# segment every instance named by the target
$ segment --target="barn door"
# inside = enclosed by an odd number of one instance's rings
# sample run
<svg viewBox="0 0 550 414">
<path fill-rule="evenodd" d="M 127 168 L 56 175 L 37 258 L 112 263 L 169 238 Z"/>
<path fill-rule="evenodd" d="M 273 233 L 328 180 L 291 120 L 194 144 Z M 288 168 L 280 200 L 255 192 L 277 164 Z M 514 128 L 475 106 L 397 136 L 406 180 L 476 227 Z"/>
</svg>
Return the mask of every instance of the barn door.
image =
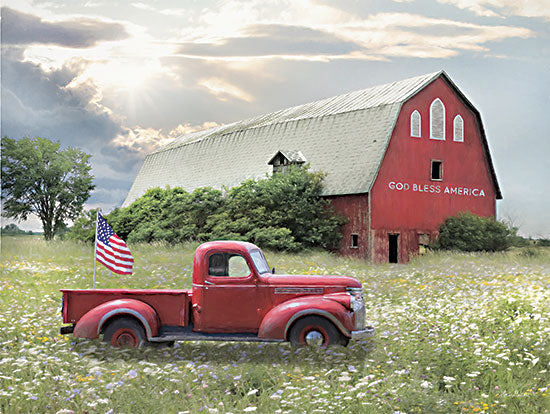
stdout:
<svg viewBox="0 0 550 414">
<path fill-rule="evenodd" d="M 399 235 L 397 234 L 388 234 L 388 259 L 389 263 L 398 263 L 398 239 Z"/>
</svg>

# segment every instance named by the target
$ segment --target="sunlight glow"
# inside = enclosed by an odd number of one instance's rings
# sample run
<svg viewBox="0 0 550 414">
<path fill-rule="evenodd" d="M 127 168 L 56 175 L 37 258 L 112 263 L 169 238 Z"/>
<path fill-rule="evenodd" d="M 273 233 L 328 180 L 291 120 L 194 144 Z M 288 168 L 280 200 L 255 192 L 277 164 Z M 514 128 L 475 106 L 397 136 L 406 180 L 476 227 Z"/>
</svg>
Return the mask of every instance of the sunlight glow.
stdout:
<svg viewBox="0 0 550 414">
<path fill-rule="evenodd" d="M 249 94 L 236 86 L 231 84 L 224 80 L 219 78 L 208 78 L 206 79 L 201 79 L 198 84 L 208 90 L 212 94 L 222 101 L 227 101 L 229 97 L 235 98 L 249 102 L 254 101 L 254 97 Z"/>
</svg>

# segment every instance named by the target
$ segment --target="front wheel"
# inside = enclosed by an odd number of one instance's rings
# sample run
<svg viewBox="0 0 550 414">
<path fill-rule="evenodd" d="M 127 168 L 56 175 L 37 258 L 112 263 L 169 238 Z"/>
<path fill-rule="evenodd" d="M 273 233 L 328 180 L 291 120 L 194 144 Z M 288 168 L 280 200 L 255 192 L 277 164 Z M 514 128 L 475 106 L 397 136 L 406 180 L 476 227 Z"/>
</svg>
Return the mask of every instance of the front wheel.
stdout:
<svg viewBox="0 0 550 414">
<path fill-rule="evenodd" d="M 125 318 L 116 319 L 107 326 L 104 332 L 103 341 L 108 342 L 114 347 L 122 347 L 126 346 L 133 347 L 139 347 L 148 342 L 142 325 L 134 319 L 125 317 Z"/>
<path fill-rule="evenodd" d="M 333 324 L 323 317 L 315 316 L 309 316 L 298 320 L 291 329 L 289 339 L 292 346 L 296 346 L 327 347 L 327 346 L 338 345 L 346 346 L 348 342 L 348 338 L 344 337 Z"/>
</svg>

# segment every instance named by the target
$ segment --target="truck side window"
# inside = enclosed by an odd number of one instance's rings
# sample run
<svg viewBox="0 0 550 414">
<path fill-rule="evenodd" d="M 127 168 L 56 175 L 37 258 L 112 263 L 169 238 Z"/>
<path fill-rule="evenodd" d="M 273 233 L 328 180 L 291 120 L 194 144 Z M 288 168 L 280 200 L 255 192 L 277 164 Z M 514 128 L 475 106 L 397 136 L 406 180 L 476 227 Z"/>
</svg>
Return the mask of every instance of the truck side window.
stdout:
<svg viewBox="0 0 550 414">
<path fill-rule="evenodd" d="M 209 256 L 209 275 L 217 277 L 246 277 L 251 273 L 245 258 L 237 254 L 223 253 L 215 253 Z"/>
<path fill-rule="evenodd" d="M 216 253 L 209 256 L 209 276 L 227 276 L 227 260 L 224 253 Z"/>
</svg>

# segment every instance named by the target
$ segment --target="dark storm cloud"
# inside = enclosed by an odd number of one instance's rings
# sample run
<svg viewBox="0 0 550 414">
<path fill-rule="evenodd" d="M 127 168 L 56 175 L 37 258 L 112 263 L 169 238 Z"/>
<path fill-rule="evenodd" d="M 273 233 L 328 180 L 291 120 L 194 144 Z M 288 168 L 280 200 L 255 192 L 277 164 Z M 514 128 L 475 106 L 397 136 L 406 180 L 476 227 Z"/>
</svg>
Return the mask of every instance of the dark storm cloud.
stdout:
<svg viewBox="0 0 550 414">
<path fill-rule="evenodd" d="M 228 38 L 221 44 L 185 43 L 180 46 L 178 53 L 188 55 L 220 57 L 225 56 L 252 56 L 275 55 L 332 55 L 347 54 L 361 48 L 353 42 L 340 39 L 333 35 L 322 31 L 298 26 L 276 25 L 253 25 L 248 27 L 242 37 Z"/>
<path fill-rule="evenodd" d="M 72 87 L 66 87 L 82 72 L 84 63 L 73 61 L 56 70 L 45 72 L 40 66 L 30 62 L 23 62 L 18 51 L 3 49 L 2 54 L 2 133 L 16 137 L 38 135 L 60 140 L 67 144 L 93 149 L 100 143 L 107 141 L 121 131 L 121 127 L 110 114 L 91 102 L 97 91 L 93 85 L 85 83 Z"/>
<path fill-rule="evenodd" d="M 53 44 L 61 46 L 76 48 L 84 48 L 91 47 L 102 41 L 109 41 L 127 38 L 128 34 L 122 24 L 106 22 L 93 19 L 83 18 L 54 22 L 47 22 L 34 15 L 23 13 L 7 7 L 1 7 L 1 29 L 2 43 L 12 45 L 41 44 Z"/>
<path fill-rule="evenodd" d="M 105 108 L 95 103 L 97 92 L 95 85 L 88 83 L 70 84 L 85 68 L 85 62 L 73 60 L 58 69 L 47 72 L 34 63 L 21 61 L 22 55 L 20 50 L 7 47 L 2 50 L 1 106 L 2 136 L 16 138 L 41 136 L 61 143 L 63 147 L 71 146 L 80 148 L 92 155 L 91 162 L 96 179 L 102 179 L 103 188 L 116 194 L 125 194 L 131 185 L 143 156 L 139 151 L 121 147 L 113 141 L 117 136 L 127 133 L 127 128 Z M 120 205 L 123 197 L 119 195 L 117 201 Z"/>
</svg>

